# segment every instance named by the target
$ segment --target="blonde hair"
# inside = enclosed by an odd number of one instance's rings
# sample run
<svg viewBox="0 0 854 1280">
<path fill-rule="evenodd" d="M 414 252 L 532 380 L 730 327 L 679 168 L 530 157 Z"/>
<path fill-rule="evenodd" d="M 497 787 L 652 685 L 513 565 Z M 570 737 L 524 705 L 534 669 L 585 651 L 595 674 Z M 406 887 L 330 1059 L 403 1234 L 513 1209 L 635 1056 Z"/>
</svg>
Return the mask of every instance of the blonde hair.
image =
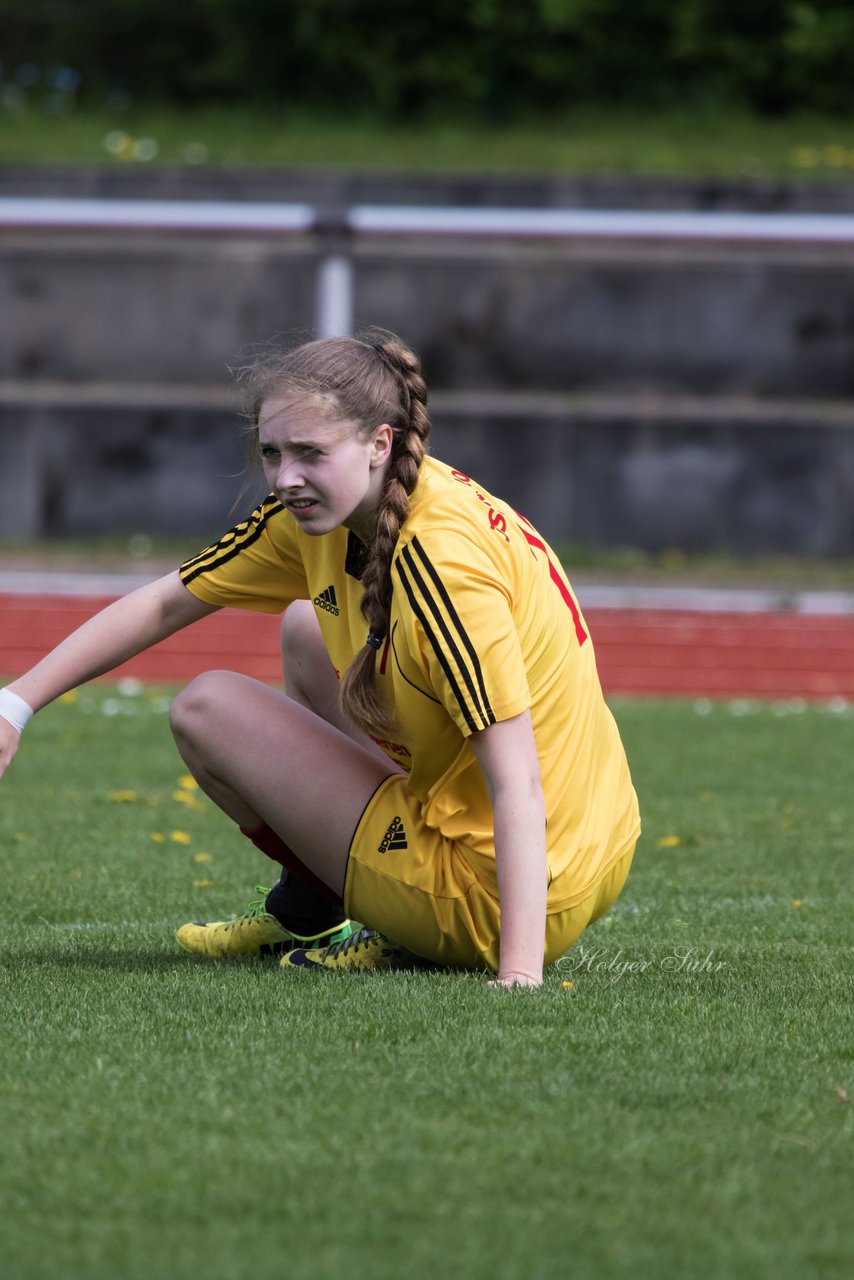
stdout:
<svg viewBox="0 0 854 1280">
<path fill-rule="evenodd" d="M 378 507 L 376 528 L 361 577 L 364 592 L 360 606 L 371 638 L 354 658 L 341 680 L 340 699 L 343 710 L 361 727 L 389 731 L 395 724 L 379 697 L 374 678 L 377 649 L 387 636 L 392 597 L 391 564 L 401 528 L 409 512 L 409 498 L 417 483 L 421 463 L 427 452 L 431 425 L 427 409 L 427 391 L 418 357 L 398 337 L 385 331 L 371 330 L 362 338 L 329 338 L 308 342 L 290 351 L 268 354 L 241 376 L 249 396 L 248 415 L 255 434 L 263 401 L 284 391 L 322 399 L 328 416 L 356 423 L 359 435 L 369 435 L 379 424 L 388 423 L 393 433 L 390 459 Z"/>
</svg>

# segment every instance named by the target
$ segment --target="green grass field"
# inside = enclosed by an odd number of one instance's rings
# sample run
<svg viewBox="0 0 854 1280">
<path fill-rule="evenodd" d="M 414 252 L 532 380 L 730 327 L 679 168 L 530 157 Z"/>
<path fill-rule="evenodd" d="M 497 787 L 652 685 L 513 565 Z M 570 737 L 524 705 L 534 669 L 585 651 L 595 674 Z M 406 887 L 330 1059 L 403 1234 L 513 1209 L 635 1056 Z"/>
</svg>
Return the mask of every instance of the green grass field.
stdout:
<svg viewBox="0 0 854 1280">
<path fill-rule="evenodd" d="M 850 1208 L 851 960 L 854 709 L 623 701 L 615 704 L 641 798 L 646 828 L 628 885 L 614 912 L 591 928 L 537 992 L 490 990 L 481 976 L 426 974 L 320 978 L 253 964 L 210 964 L 179 953 L 172 940 L 176 924 L 240 908 L 270 866 L 187 787 L 167 729 L 164 690 L 99 685 L 39 715 L 1 788 L 0 851 L 3 869 L 0 1229 L 4 1280 L 271 1280 L 275 1277 L 368 1274 L 377 1280 L 603 1277 L 630 1280 L 849 1277 L 854 1263 Z"/>
<path fill-rule="evenodd" d="M 37 102 L 23 99 L 15 106 L 0 110 L 0 163 L 97 163 L 284 167 L 300 169 L 333 168 L 416 172 L 633 174 L 726 177 L 777 175 L 851 181 L 854 174 L 854 120 L 809 114 L 769 118 L 729 109 L 649 111 L 582 108 L 572 112 L 492 125 L 465 118 L 414 123 L 354 115 L 347 116 L 243 105 L 186 109 L 139 103 L 120 111 L 79 107 L 59 115 L 46 113 Z"/>
</svg>

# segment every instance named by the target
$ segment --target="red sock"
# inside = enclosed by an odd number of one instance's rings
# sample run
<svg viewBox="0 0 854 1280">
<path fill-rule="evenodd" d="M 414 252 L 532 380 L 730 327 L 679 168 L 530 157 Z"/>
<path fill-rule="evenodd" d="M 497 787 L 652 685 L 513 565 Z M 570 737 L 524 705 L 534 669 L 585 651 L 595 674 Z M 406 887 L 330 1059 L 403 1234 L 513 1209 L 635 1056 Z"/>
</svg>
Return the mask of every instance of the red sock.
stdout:
<svg viewBox="0 0 854 1280">
<path fill-rule="evenodd" d="M 322 897 L 343 909 L 342 899 L 309 869 L 305 865 L 284 842 L 265 822 L 253 829 L 240 828 L 242 834 L 248 838 L 264 854 L 282 866 L 304 884 L 311 888 Z"/>
</svg>

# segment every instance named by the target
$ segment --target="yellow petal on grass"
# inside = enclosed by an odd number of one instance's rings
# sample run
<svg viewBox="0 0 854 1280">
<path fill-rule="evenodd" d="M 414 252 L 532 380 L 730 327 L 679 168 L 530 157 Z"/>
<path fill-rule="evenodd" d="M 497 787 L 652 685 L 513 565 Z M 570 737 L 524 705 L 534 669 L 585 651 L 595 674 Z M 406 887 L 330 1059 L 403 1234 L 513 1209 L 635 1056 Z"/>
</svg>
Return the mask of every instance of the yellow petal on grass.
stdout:
<svg viewBox="0 0 854 1280">
<path fill-rule="evenodd" d="M 796 907 L 801 907 L 803 903 L 803 899 L 797 898 L 792 900 L 792 905 Z"/>
<path fill-rule="evenodd" d="M 209 879 L 194 879 L 192 883 L 194 887 L 207 887 L 212 886 L 214 882 Z"/>
<path fill-rule="evenodd" d="M 135 803 L 139 797 L 134 790 L 117 790 L 109 792 L 109 800 L 114 803 Z"/>
<path fill-rule="evenodd" d="M 61 695 L 57 700 L 60 703 L 70 705 L 75 703 L 79 699 L 79 694 L 76 689 L 72 689 Z"/>
<path fill-rule="evenodd" d="M 196 780 L 192 775 L 185 774 L 178 777 L 178 786 L 182 789 L 188 791 L 194 791 L 198 789 L 198 784 Z"/>
<path fill-rule="evenodd" d="M 170 838 L 173 842 L 185 845 L 191 844 L 192 839 L 189 833 L 179 830 L 175 830 L 170 833 Z"/>
<path fill-rule="evenodd" d="M 193 861 L 197 863 L 207 863 L 212 861 L 212 855 L 205 852 L 200 852 L 193 855 Z"/>
<path fill-rule="evenodd" d="M 681 842 L 681 838 L 673 834 L 659 838 L 656 842 L 657 847 L 662 848 L 673 848 L 678 846 Z"/>
<path fill-rule="evenodd" d="M 575 985 L 573 982 L 564 980 L 562 983 L 562 989 L 566 990 L 575 991 Z"/>
<path fill-rule="evenodd" d="M 178 790 L 172 793 L 172 798 L 176 801 L 185 805 L 195 812 L 201 812 L 205 811 L 205 807 L 192 792 Z"/>
<path fill-rule="evenodd" d="M 165 843 L 165 835 L 160 832 L 153 832 L 150 836 L 151 840 L 156 843 Z"/>
</svg>

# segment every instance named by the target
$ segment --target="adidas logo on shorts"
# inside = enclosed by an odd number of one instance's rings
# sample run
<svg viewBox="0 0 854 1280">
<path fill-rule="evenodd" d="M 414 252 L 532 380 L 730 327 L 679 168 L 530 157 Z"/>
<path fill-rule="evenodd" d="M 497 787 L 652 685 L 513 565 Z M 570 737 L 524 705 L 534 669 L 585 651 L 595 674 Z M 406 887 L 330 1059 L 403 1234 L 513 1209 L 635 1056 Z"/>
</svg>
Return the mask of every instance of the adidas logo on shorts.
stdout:
<svg viewBox="0 0 854 1280">
<path fill-rule="evenodd" d="M 340 615 L 340 610 L 337 605 L 337 600 L 334 586 L 331 585 L 320 593 L 313 601 L 314 605 L 336 616 Z"/>
<path fill-rule="evenodd" d="M 378 847 L 378 853 L 385 853 L 391 850 L 408 848 L 404 825 L 400 816 L 395 816 Z"/>
</svg>

